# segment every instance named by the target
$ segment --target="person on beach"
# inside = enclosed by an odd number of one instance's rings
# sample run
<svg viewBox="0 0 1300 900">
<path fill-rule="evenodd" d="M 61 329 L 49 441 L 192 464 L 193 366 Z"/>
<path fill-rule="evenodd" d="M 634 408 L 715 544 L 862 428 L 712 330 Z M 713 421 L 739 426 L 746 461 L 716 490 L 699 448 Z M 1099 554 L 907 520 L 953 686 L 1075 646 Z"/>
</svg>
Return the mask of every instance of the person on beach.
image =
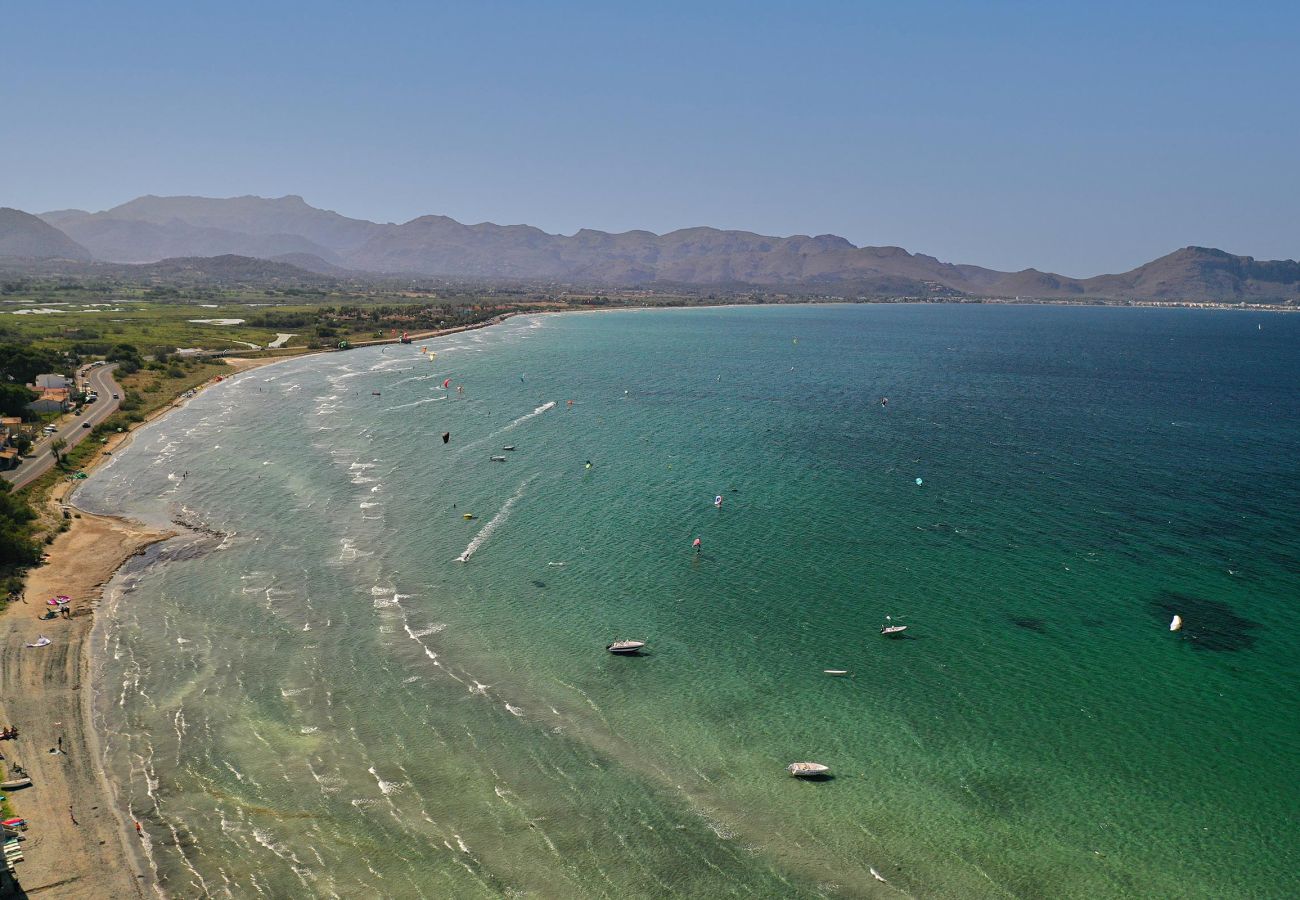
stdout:
<svg viewBox="0 0 1300 900">
<path fill-rule="evenodd" d="M 134 824 L 136 832 L 138 837 L 143 837 L 143 832 L 141 824 L 138 820 L 134 820 Z"/>
</svg>

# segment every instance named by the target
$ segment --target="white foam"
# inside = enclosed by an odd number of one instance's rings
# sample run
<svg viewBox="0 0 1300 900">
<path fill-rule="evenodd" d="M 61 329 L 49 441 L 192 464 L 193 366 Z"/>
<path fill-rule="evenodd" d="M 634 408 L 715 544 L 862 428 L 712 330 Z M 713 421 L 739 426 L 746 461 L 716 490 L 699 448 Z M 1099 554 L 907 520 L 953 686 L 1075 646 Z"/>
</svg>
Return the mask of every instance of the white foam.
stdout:
<svg viewBox="0 0 1300 900">
<path fill-rule="evenodd" d="M 502 431 L 507 431 L 512 429 L 526 421 L 535 417 L 555 407 L 557 401 L 550 401 L 536 408 L 530 413 L 519 417 L 503 428 Z"/>
<path fill-rule="evenodd" d="M 436 402 L 442 400 L 447 400 L 446 396 L 435 397 L 427 398 L 387 408 L 383 411 L 392 411 L 404 409 L 428 403 Z"/>
<path fill-rule="evenodd" d="M 463 552 L 454 560 L 460 562 L 467 562 L 478 549 L 507 518 L 513 506 L 521 497 L 526 487 L 534 476 L 530 476 L 522 482 L 512 497 L 508 499 L 497 513 L 475 536 Z"/>
<path fill-rule="evenodd" d="M 439 373 L 429 373 L 429 374 L 410 376 L 392 383 L 387 386 L 391 389 L 403 384 L 413 381 L 434 379 Z"/>
<path fill-rule="evenodd" d="M 407 785 L 404 783 L 384 781 L 377 773 L 373 766 L 367 770 L 375 779 L 380 790 L 385 796 L 389 796 L 398 792 Z"/>
</svg>

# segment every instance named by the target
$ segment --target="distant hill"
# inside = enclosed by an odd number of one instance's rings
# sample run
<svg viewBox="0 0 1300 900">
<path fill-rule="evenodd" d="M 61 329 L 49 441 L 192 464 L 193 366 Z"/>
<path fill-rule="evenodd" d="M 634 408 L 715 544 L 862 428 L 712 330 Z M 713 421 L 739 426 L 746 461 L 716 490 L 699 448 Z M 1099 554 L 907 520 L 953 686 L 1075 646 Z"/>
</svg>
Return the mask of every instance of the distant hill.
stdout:
<svg viewBox="0 0 1300 900">
<path fill-rule="evenodd" d="M 319 274 L 353 276 L 357 272 L 480 280 L 504 279 L 624 287 L 662 285 L 708 288 L 763 288 L 853 296 L 872 295 L 939 297 L 958 295 L 1031 298 L 1229 300 L 1260 299 L 1300 301 L 1300 282 L 1295 261 L 1268 262 L 1203 248 L 1188 247 L 1126 273 L 1077 279 L 1031 269 L 1011 274 L 973 265 L 957 265 L 895 247 L 858 247 L 835 235 L 777 237 L 700 227 L 658 235 L 644 230 L 613 234 L 584 228 L 571 236 L 551 234 L 529 225 L 465 224 L 444 216 L 426 215 L 402 224 L 379 224 L 312 207 L 299 196 L 271 199 L 249 196 L 224 199 L 146 196 L 99 213 L 65 209 L 43 215 L 103 261 L 146 262 L 171 257 L 203 257 L 229 254 L 285 261 Z"/>
<path fill-rule="evenodd" d="M 1300 299 L 1300 262 L 1290 260 L 1274 261 L 1257 261 L 1253 257 L 1232 255 L 1221 250 L 1198 247 L 1186 247 L 1120 275 L 1105 275 L 1083 280 L 1084 293 L 1091 295 L 1142 298 L 1242 299 L 1288 297 Z"/>
<path fill-rule="evenodd" d="M 6 207 L 0 207 L 0 257 L 35 259 L 53 259 L 90 260 L 91 253 L 60 230 L 48 224 L 38 217 L 22 211 Z"/>
<path fill-rule="evenodd" d="M 335 283 L 332 279 L 287 263 L 238 255 L 229 254 L 213 257 L 195 257 L 166 259 L 153 263 L 129 267 L 131 275 L 157 279 L 173 279 L 196 282 L 240 283 L 254 285 L 327 285 Z"/>
<path fill-rule="evenodd" d="M 383 226 L 311 207 L 298 195 L 272 199 L 248 196 L 224 199 L 193 197 L 160 197 L 148 195 L 96 214 L 73 209 L 46 213 L 41 217 L 88 247 L 98 259 L 116 262 L 149 262 L 168 257 L 236 254 L 268 258 L 291 253 L 309 253 L 332 263 L 340 262 L 335 252 L 358 245 Z"/>
<path fill-rule="evenodd" d="M 332 251 L 298 234 L 250 234 L 209 226 L 196 225 L 180 220 L 160 223 L 139 219 L 119 219 L 100 214 L 64 218 L 58 227 L 91 251 L 97 259 L 113 262 L 139 263 L 174 257 L 197 256 L 238 255 L 268 258 L 289 253 L 302 253 L 332 257 Z"/>
<path fill-rule="evenodd" d="M 283 254 L 270 258 L 274 261 L 288 264 L 310 272 L 327 275 L 356 276 L 356 272 L 329 262 L 314 254 L 298 252 Z"/>
<path fill-rule="evenodd" d="M 167 286 L 212 286 L 261 288 L 265 287 L 323 289 L 335 287 L 341 283 L 340 279 L 301 268 L 285 262 L 237 255 L 171 258 L 145 264 L 113 263 L 89 260 L 0 258 L 0 275 L 88 278 L 110 283 L 115 281 L 128 284 Z M 357 283 L 355 277 L 347 283 Z"/>
</svg>

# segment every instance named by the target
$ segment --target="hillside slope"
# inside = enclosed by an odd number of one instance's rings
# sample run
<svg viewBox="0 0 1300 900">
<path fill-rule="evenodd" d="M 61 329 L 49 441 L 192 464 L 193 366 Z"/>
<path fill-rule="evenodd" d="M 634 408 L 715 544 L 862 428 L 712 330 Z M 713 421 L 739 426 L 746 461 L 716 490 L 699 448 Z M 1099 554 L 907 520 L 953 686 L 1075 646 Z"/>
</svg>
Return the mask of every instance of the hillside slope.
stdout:
<svg viewBox="0 0 1300 900">
<path fill-rule="evenodd" d="M 38 217 L 16 209 L 0 206 L 0 257 L 36 259 L 56 259 L 89 260 L 92 254 L 84 247 L 59 230 Z"/>
</svg>

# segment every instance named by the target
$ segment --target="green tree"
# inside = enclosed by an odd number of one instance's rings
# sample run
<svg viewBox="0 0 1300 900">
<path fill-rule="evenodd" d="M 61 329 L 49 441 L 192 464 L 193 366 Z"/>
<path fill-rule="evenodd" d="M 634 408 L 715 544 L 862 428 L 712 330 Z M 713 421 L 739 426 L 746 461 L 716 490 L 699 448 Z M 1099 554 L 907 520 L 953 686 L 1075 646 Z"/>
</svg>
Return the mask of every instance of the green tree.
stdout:
<svg viewBox="0 0 1300 900">
<path fill-rule="evenodd" d="M 40 558 L 40 547 L 31 535 L 31 524 L 35 518 L 35 513 L 22 499 L 13 495 L 8 482 L 0 481 L 0 572 L 8 574 L 19 568 L 36 564 Z"/>
<path fill-rule="evenodd" d="M 23 416 L 28 412 L 27 405 L 38 397 L 36 393 L 21 384 L 13 383 L 0 383 L 0 414 L 7 416 Z"/>
<path fill-rule="evenodd" d="M 0 379 L 19 384 L 31 383 L 40 374 L 55 373 L 67 366 L 67 359 L 60 353 L 53 351 L 21 344 L 2 344 L 0 348 Z"/>
<path fill-rule="evenodd" d="M 105 355 L 108 361 L 117 363 L 121 372 L 129 374 L 139 371 L 143 364 L 143 360 L 139 351 L 135 346 L 127 343 L 118 343 Z"/>
</svg>

